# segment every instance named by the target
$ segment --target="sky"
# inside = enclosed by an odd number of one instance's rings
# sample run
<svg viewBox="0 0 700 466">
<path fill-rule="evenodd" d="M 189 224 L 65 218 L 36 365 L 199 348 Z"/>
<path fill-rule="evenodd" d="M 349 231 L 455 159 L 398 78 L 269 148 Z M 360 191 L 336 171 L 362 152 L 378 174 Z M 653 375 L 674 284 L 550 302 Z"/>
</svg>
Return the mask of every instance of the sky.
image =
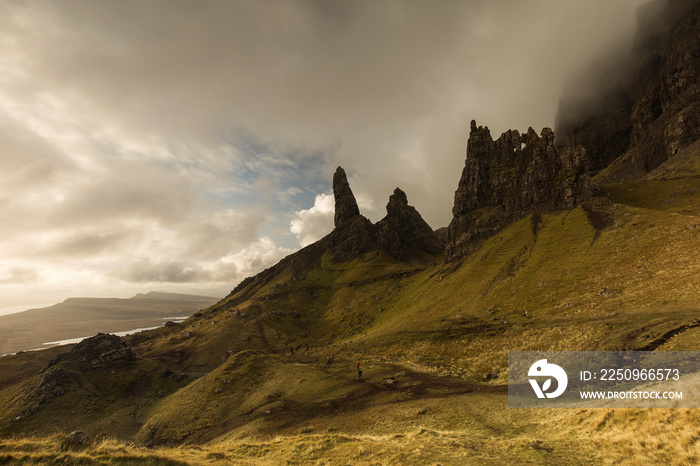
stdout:
<svg viewBox="0 0 700 466">
<path fill-rule="evenodd" d="M 454 193 L 463 166 L 470 119 L 489 127 L 494 137 L 509 129 L 553 127 L 561 90 L 601 54 L 630 46 L 639 0 L 420 0 L 297 0 L 199 1 L 161 0 L 7 0 L 0 3 L 0 308 L 61 301 L 72 296 L 130 296 L 138 292 L 157 290 L 224 296 L 239 282 L 328 233 L 333 227 L 332 173 L 339 164 L 344 167 L 363 214 L 375 222 L 383 217 L 388 196 L 399 186 L 433 229 L 449 224 Z"/>
</svg>

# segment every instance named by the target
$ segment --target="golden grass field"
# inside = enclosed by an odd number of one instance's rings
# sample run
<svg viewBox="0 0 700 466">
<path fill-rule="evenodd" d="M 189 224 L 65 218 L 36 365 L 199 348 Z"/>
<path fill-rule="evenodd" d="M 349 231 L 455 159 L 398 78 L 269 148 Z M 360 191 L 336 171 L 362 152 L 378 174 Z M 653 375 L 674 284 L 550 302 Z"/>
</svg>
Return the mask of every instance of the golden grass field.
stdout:
<svg viewBox="0 0 700 466">
<path fill-rule="evenodd" d="M 693 410 L 592 410 L 576 412 L 534 410 L 524 416 L 504 415 L 508 409 L 493 405 L 494 414 L 479 420 L 484 423 L 475 429 L 450 430 L 424 427 L 420 421 L 412 428 L 384 434 L 348 434 L 333 428 L 318 429 L 308 426 L 297 434 L 273 436 L 257 439 L 219 441 L 203 445 L 146 448 L 109 438 L 99 440 L 92 446 L 83 450 L 74 449 L 65 433 L 38 438 L 32 437 L 0 440 L 0 460 L 5 464 L 135 464 L 171 465 L 194 464 L 220 465 L 229 464 L 252 465 L 280 464 L 305 465 L 375 464 L 380 465 L 413 464 L 420 465 L 497 464 L 559 464 L 684 465 L 697 464 L 700 454 L 698 423 L 700 416 Z M 477 400 L 476 404 L 483 409 L 494 400 Z M 423 422 L 429 426 L 433 423 L 429 418 Z M 418 411 L 413 416 L 426 416 Z M 466 399 L 454 401 L 472 402 Z"/>
</svg>

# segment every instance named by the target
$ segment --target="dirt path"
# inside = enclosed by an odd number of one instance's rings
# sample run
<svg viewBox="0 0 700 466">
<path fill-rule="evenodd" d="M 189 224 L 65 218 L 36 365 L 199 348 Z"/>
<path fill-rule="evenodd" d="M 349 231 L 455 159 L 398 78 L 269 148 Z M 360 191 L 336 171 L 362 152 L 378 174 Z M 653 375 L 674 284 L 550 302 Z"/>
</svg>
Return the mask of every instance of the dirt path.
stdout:
<svg viewBox="0 0 700 466">
<path fill-rule="evenodd" d="M 660 337 L 652 341 L 646 345 L 642 347 L 634 349 L 633 351 L 653 351 L 657 349 L 661 346 L 666 343 L 672 338 L 690 329 L 700 326 L 700 322 L 696 321 L 673 329 L 665 333 Z"/>
</svg>

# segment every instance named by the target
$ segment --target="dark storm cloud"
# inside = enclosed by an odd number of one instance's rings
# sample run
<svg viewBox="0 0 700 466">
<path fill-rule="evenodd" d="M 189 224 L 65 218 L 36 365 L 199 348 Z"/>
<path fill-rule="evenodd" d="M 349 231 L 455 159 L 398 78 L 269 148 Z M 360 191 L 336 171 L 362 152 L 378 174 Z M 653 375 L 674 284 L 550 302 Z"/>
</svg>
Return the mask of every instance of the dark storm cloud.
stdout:
<svg viewBox="0 0 700 466">
<path fill-rule="evenodd" d="M 255 134 L 275 138 L 278 142 L 316 145 L 338 141 L 372 124 L 391 130 L 421 119 L 455 107 L 502 120 L 488 123 L 506 130 L 511 124 L 550 123 L 562 75 L 600 50 L 629 36 L 633 20 L 632 7 L 639 1 L 513 1 L 509 2 L 401 1 L 318 2 L 260 1 L 125 1 L 115 2 L 62 1 L 41 9 L 33 17 L 45 38 L 31 41 L 36 59 L 30 65 L 45 86 L 88 99 L 110 120 L 136 130 L 178 131 L 201 136 L 227 130 L 227 123 L 246 127 Z"/>
</svg>

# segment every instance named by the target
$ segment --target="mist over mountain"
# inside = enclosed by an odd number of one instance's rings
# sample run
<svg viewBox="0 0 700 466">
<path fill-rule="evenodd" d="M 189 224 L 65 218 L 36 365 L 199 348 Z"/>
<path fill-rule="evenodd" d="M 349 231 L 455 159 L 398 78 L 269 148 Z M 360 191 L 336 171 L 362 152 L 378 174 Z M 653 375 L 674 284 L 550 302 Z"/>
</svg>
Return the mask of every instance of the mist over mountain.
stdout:
<svg viewBox="0 0 700 466">
<path fill-rule="evenodd" d="M 589 72 L 578 83 L 571 84 L 560 105 L 557 128 L 564 141 L 581 143 L 587 151 L 592 170 L 597 172 L 615 162 L 599 179 L 606 182 L 636 179 L 643 177 L 666 161 L 678 155 L 700 138 L 700 115 L 697 104 L 700 93 L 698 81 L 700 46 L 697 39 L 700 29 L 697 19 L 700 14 L 698 2 L 651 1 L 637 10 L 638 28 L 629 57 L 618 51 L 592 65 Z"/>
</svg>

